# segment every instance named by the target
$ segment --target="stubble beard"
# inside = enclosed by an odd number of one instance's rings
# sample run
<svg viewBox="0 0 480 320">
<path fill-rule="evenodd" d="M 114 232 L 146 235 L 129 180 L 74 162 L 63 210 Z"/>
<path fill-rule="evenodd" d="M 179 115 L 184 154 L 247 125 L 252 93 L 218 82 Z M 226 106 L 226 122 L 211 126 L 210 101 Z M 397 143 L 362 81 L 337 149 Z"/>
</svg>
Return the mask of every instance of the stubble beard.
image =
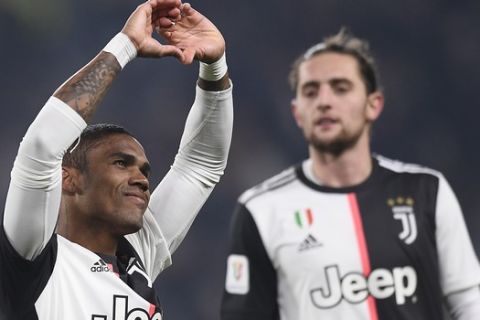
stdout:
<svg viewBox="0 0 480 320">
<path fill-rule="evenodd" d="M 313 133 L 307 138 L 309 145 L 313 147 L 317 151 L 321 154 L 329 154 L 335 157 L 339 156 L 356 145 L 360 139 L 365 128 L 363 128 L 355 132 L 347 132 L 346 130 L 342 130 L 337 136 L 332 139 L 327 140 L 321 138 L 317 136 Z"/>
</svg>

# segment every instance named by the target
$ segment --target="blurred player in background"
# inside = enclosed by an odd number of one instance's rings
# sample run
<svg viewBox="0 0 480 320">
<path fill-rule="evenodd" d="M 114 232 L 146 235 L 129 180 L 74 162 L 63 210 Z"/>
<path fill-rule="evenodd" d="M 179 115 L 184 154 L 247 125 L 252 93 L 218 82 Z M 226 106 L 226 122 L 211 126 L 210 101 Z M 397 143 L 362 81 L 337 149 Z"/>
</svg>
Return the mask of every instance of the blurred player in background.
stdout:
<svg viewBox="0 0 480 320">
<path fill-rule="evenodd" d="M 292 113 L 308 144 L 309 158 L 244 193 L 240 198 L 233 220 L 230 254 L 227 261 L 227 274 L 221 313 L 222 320 L 293 320 L 384 319 L 421 320 L 443 319 L 445 306 L 453 319 L 480 319 L 480 269 L 455 195 L 442 174 L 427 168 L 388 159 L 371 153 L 370 146 L 372 126 L 381 113 L 384 103 L 375 65 L 367 43 L 343 31 L 310 48 L 294 62 L 290 76 L 290 83 L 295 95 L 291 103 Z"/>
<path fill-rule="evenodd" d="M 78 320 L 158 320 L 162 318 L 162 311 L 152 284 L 157 275 L 171 263 L 171 256 L 182 240 L 198 212 L 223 173 L 230 144 L 232 127 L 232 89 L 225 60 L 225 43 L 221 34 L 211 22 L 188 4 L 183 4 L 178 0 L 150 0 L 138 6 L 123 28 L 95 58 L 64 83 L 47 102 L 29 128 L 21 143 L 13 168 L 0 234 L 0 306 L 7 319 Z M 126 64 L 137 56 L 161 58 L 174 55 L 182 64 L 190 64 L 194 59 L 200 61 L 200 72 L 196 90 L 196 98 L 187 119 L 179 150 L 171 169 L 150 196 L 149 176 L 150 165 L 141 144 L 123 128 L 115 125 L 87 125 L 111 84 Z M 145 82 L 160 78 L 169 79 L 161 70 L 145 75 Z M 156 29 L 166 44 L 161 44 L 151 36 Z M 142 106 L 133 106 L 140 116 Z"/>
</svg>

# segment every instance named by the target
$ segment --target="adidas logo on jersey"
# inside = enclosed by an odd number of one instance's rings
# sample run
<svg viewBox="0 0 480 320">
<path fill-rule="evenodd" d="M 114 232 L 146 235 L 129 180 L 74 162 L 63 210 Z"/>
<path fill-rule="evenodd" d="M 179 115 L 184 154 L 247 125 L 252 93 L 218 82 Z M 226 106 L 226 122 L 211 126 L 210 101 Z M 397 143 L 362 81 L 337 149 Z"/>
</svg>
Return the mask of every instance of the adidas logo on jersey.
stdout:
<svg viewBox="0 0 480 320">
<path fill-rule="evenodd" d="M 128 296 L 115 295 L 113 298 L 113 315 L 111 320 L 162 320 L 162 316 L 159 312 L 155 312 L 150 316 L 148 312 L 140 308 L 135 308 L 129 311 L 128 310 Z M 91 320 L 110 320 L 106 315 L 97 315 L 93 314 Z"/>
<path fill-rule="evenodd" d="M 339 304 L 344 300 L 349 303 L 355 304 L 364 302 L 370 295 L 377 299 L 385 299 L 394 296 L 397 305 L 401 305 L 405 304 L 407 298 L 412 297 L 412 301 L 416 301 L 413 296 L 417 287 L 417 275 L 414 268 L 410 266 L 400 267 L 396 267 L 391 270 L 381 268 L 373 270 L 367 277 L 359 272 L 349 272 L 341 277 L 338 265 L 333 265 L 325 268 L 325 283 L 324 287 L 318 288 L 313 288 L 310 292 L 311 300 L 316 307 L 323 309 L 331 308 Z"/>
<path fill-rule="evenodd" d="M 109 266 L 101 259 L 99 261 L 95 262 L 91 268 L 90 269 L 91 272 L 109 272 L 111 271 Z"/>
<path fill-rule="evenodd" d="M 318 242 L 317 240 L 313 235 L 309 234 L 306 239 L 301 242 L 299 246 L 298 251 L 303 251 L 317 247 L 319 247 L 323 245 L 323 244 Z"/>
</svg>

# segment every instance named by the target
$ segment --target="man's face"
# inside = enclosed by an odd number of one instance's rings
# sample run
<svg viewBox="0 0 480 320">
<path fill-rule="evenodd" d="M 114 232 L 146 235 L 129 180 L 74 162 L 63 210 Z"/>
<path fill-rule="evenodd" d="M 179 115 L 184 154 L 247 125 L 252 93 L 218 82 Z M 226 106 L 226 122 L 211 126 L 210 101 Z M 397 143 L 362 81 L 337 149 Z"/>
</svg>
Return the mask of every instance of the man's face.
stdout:
<svg viewBox="0 0 480 320">
<path fill-rule="evenodd" d="M 113 134 L 104 138 L 87 151 L 87 170 L 79 176 L 81 183 L 81 192 L 78 197 L 81 210 L 92 227 L 97 228 L 107 227 L 113 234 L 122 235 L 138 231 L 142 226 L 143 216 L 148 204 L 150 196 L 148 177 L 150 171 L 150 167 L 142 146 L 137 140 L 126 134 Z"/>
<path fill-rule="evenodd" d="M 383 105 L 383 96 L 378 92 L 367 95 L 366 87 L 361 77 L 356 59 L 350 55 L 326 52 L 315 56 L 302 63 L 299 68 L 299 79 L 295 98 L 292 102 L 292 111 L 298 125 L 302 130 L 306 139 L 312 147 L 321 152 L 330 153 L 338 155 L 355 145 L 360 138 L 368 139 L 371 124 L 379 115 Z"/>
</svg>

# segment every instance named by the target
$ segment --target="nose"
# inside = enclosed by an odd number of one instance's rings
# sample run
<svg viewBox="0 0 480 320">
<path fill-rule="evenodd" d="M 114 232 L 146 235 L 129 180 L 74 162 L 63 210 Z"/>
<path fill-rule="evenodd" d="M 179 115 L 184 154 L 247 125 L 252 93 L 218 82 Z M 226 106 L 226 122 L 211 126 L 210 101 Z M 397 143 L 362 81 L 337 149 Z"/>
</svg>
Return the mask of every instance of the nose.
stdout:
<svg viewBox="0 0 480 320">
<path fill-rule="evenodd" d="M 333 96 L 331 91 L 328 87 L 324 86 L 322 86 L 319 90 L 317 97 L 316 106 L 319 110 L 324 111 L 326 111 L 332 108 L 332 96 Z"/>
<path fill-rule="evenodd" d="M 145 192 L 145 191 L 149 190 L 149 181 L 147 177 L 138 169 L 135 169 L 135 172 L 131 177 L 129 181 L 130 186 L 131 185 L 138 186 L 141 190 Z"/>
</svg>

